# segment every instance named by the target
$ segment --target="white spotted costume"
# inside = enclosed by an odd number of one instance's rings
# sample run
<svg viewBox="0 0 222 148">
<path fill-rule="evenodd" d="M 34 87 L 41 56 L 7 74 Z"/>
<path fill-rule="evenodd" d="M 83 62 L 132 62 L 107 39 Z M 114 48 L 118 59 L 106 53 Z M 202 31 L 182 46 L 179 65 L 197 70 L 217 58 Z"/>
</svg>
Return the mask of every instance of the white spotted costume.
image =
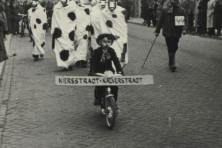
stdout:
<svg viewBox="0 0 222 148">
<path fill-rule="evenodd" d="M 90 17 L 91 15 L 91 24 L 93 29 L 92 36 L 93 34 L 91 44 L 93 49 L 96 49 L 98 46 L 96 42 L 96 38 L 101 34 L 106 33 L 110 33 L 117 37 L 118 39 L 114 41 L 112 47 L 115 51 L 117 55 L 117 56 L 122 64 L 123 65 L 127 64 L 128 62 L 128 55 L 127 44 L 128 40 L 127 31 L 128 33 L 127 25 L 124 14 L 125 9 L 119 6 L 117 6 L 115 10 L 111 11 L 109 10 L 107 4 L 106 7 L 103 9 L 102 9 L 98 6 L 100 5 L 97 5 L 93 7 Z"/>
<path fill-rule="evenodd" d="M 76 3 L 73 1 L 68 1 L 67 6 L 63 7 L 62 3 L 58 2 L 54 7 L 54 9 L 52 19 L 52 25 L 51 29 L 52 37 L 52 47 L 56 57 L 57 67 L 67 68 L 73 64 L 78 60 L 77 55 L 77 41 L 76 36 L 77 22 L 77 17 L 76 13 L 77 7 Z"/>
<path fill-rule="evenodd" d="M 34 57 L 35 56 L 44 55 L 45 53 L 44 49 L 43 48 L 45 45 L 45 35 L 47 27 L 47 19 L 46 10 L 39 4 L 35 7 L 33 7 L 28 10 L 29 26 L 31 30 L 32 34 L 33 41 L 33 45 L 34 49 L 32 53 Z"/>
<path fill-rule="evenodd" d="M 76 10 L 77 22 L 76 37 L 78 45 L 76 50 L 75 59 L 78 61 L 82 61 L 80 60 L 87 61 L 87 55 L 89 47 L 89 35 L 90 17 L 90 10 L 87 6 L 81 5 L 79 6 L 78 6 Z"/>
</svg>

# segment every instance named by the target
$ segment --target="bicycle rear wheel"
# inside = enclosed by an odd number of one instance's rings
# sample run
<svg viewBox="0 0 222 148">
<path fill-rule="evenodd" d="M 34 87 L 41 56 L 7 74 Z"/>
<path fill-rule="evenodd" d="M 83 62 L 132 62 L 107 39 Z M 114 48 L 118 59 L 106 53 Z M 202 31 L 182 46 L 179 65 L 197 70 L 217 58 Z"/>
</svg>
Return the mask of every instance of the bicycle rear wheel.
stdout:
<svg viewBox="0 0 222 148">
<path fill-rule="evenodd" d="M 109 96 L 109 97 L 105 99 L 105 114 L 106 112 L 105 116 L 106 126 L 110 129 L 112 129 L 115 125 L 117 114 L 117 106 L 115 100 L 113 96 Z"/>
</svg>

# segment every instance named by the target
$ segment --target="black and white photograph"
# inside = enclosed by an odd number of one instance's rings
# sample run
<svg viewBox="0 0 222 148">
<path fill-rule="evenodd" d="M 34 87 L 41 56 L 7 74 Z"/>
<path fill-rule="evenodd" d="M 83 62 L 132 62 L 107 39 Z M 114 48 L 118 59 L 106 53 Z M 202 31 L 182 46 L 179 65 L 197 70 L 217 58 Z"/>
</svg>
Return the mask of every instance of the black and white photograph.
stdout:
<svg viewBox="0 0 222 148">
<path fill-rule="evenodd" d="M 222 0 L 0 0 L 0 148 L 222 148 Z"/>
</svg>

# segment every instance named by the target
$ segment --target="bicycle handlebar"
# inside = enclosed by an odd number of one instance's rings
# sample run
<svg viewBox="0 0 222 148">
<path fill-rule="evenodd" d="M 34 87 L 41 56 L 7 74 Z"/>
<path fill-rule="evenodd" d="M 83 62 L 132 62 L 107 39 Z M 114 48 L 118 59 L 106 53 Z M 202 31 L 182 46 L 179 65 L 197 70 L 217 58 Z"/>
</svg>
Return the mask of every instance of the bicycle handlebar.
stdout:
<svg viewBox="0 0 222 148">
<path fill-rule="evenodd" d="M 113 77 L 122 76 L 122 74 L 115 74 L 109 75 L 109 76 L 102 73 L 95 73 L 95 76 L 110 77 Z"/>
</svg>

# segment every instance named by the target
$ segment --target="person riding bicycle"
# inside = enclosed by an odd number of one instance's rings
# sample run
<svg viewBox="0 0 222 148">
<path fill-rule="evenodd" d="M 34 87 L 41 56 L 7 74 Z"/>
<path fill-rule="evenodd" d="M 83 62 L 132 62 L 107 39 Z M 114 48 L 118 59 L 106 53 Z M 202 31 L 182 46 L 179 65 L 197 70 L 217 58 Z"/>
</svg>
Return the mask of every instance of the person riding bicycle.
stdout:
<svg viewBox="0 0 222 148">
<path fill-rule="evenodd" d="M 102 34 L 100 35 L 99 35 L 96 41 L 100 47 L 99 47 L 93 51 L 92 56 L 90 62 L 90 71 L 89 75 L 94 75 L 97 73 L 105 73 L 105 75 L 107 71 L 111 71 L 112 73 L 123 74 L 123 71 L 121 67 L 120 62 L 118 58 L 114 49 L 110 47 L 112 44 L 116 39 L 117 38 L 113 35 L 111 34 Z M 94 105 L 100 105 L 101 103 L 101 99 L 104 95 L 105 90 L 106 86 L 96 86 L 95 89 L 95 98 Z M 116 102 L 117 102 L 118 88 L 117 86 L 112 86 L 111 89 L 111 91 L 114 96 Z"/>
</svg>

